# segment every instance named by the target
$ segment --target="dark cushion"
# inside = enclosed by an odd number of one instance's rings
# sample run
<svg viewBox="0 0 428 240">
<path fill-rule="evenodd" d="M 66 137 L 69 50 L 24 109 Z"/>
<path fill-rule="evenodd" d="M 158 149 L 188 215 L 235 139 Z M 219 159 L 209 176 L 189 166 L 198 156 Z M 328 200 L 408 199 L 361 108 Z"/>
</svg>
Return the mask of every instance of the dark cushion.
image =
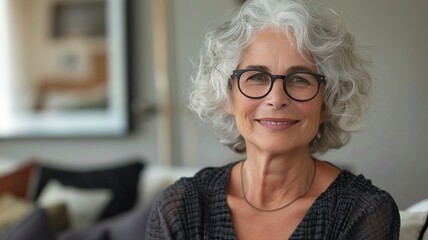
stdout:
<svg viewBox="0 0 428 240">
<path fill-rule="evenodd" d="M 117 216 L 101 221 L 90 227 L 80 230 L 70 231 L 63 233 L 58 236 L 58 240 L 125 240 L 145 240 L 145 235 L 146 225 L 151 212 L 151 209 L 155 201 L 152 201 L 147 207 L 143 208 L 136 208 L 132 210 Z"/>
<path fill-rule="evenodd" d="M 123 239 L 130 240 L 145 240 L 146 225 L 151 213 L 152 207 L 154 205 L 154 201 L 148 206 L 144 208 L 136 209 L 123 216 L 123 217 L 115 221 L 114 225 L 112 225 L 108 232 L 111 240 L 119 240 Z"/>
<path fill-rule="evenodd" d="M 113 192 L 113 197 L 111 201 L 102 212 L 98 219 L 104 219 L 118 214 L 133 208 L 138 194 L 138 186 L 140 173 L 144 166 L 143 162 L 140 159 L 117 166 L 113 166 L 101 169 L 85 171 L 73 171 L 45 166 L 41 166 L 39 178 L 34 197 L 36 201 L 44 187 L 51 179 L 55 179 L 64 185 L 72 186 L 85 189 L 97 189 L 102 188 L 109 189 Z"/>
<path fill-rule="evenodd" d="M 58 234 L 57 236 L 57 240 L 112 240 L 110 236 L 108 231 L 106 231 L 106 229 L 102 227 L 90 227 L 90 228 L 83 230 L 71 231 L 67 231 L 63 233 Z M 98 223 L 97 225 L 94 226 L 98 226 Z"/>
<path fill-rule="evenodd" d="M 0 234 L 0 239 L 5 240 L 27 240 L 31 239 L 38 240 L 54 240 L 54 233 L 51 227 L 50 222 L 47 215 L 44 210 L 37 208 L 22 220 L 6 230 Z"/>
</svg>

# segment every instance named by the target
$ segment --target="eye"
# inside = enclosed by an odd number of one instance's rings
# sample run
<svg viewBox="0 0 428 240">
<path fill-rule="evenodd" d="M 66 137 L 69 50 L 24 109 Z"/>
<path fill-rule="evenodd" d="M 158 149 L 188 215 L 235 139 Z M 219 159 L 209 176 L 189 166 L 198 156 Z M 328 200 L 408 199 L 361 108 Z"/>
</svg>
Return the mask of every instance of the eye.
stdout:
<svg viewBox="0 0 428 240">
<path fill-rule="evenodd" d="M 244 80 L 244 83 L 247 84 L 270 84 L 270 77 L 266 73 L 255 71 L 247 71 L 249 72 L 245 72 L 241 77 L 241 80 Z"/>
<path fill-rule="evenodd" d="M 286 81 L 287 86 L 294 87 L 306 87 L 315 86 L 317 85 L 317 81 L 315 77 L 310 74 L 304 73 L 297 73 L 289 76 Z"/>
</svg>

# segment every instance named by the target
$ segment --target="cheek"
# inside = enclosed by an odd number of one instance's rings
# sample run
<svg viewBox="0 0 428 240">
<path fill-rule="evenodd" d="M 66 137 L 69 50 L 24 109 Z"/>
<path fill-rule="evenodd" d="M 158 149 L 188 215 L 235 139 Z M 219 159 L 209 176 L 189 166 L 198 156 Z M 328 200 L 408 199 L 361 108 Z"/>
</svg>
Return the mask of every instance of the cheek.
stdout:
<svg viewBox="0 0 428 240">
<path fill-rule="evenodd" d="M 245 117 L 241 114 L 237 115 L 235 115 L 235 119 L 236 125 L 238 129 L 238 130 L 241 134 L 242 135 L 246 135 L 245 132 L 246 134 L 249 130 L 248 125 L 249 127 L 249 124 Z"/>
<path fill-rule="evenodd" d="M 253 124 L 254 114 L 256 110 L 254 110 L 258 107 L 253 104 L 243 101 L 239 106 L 234 105 L 234 114 L 236 123 L 241 131 L 249 130 L 247 129 Z"/>
<path fill-rule="evenodd" d="M 322 123 L 325 119 L 326 117 L 324 103 L 322 98 L 320 96 L 319 98 L 315 98 L 316 101 L 313 101 L 311 104 L 307 105 L 307 107 L 306 111 L 310 114 L 310 118 L 314 121 L 318 123 L 318 125 Z"/>
<path fill-rule="evenodd" d="M 253 119 L 254 119 L 256 110 L 258 106 L 258 101 L 257 101 L 250 99 L 245 98 L 245 99 L 241 98 L 237 97 L 239 98 L 234 98 L 234 102 L 231 107 L 232 114 L 235 118 L 235 121 L 237 126 L 240 133 L 244 135 L 252 131 L 253 125 L 254 124 Z"/>
<path fill-rule="evenodd" d="M 240 93 L 236 86 L 234 84 L 232 92 L 232 97 L 231 101 L 232 101 L 230 108 L 231 114 L 235 116 L 235 118 L 239 118 L 241 115 L 245 115 L 246 111 L 247 112 L 253 108 L 254 102 L 252 99 L 249 99 L 243 96 Z"/>
<path fill-rule="evenodd" d="M 311 105 L 305 106 L 301 108 L 301 112 L 304 113 L 306 121 L 306 126 L 311 129 L 312 129 L 313 132 L 317 132 L 318 129 L 320 124 L 325 120 L 325 115 L 323 109 L 320 104 L 314 104 L 316 105 Z"/>
</svg>

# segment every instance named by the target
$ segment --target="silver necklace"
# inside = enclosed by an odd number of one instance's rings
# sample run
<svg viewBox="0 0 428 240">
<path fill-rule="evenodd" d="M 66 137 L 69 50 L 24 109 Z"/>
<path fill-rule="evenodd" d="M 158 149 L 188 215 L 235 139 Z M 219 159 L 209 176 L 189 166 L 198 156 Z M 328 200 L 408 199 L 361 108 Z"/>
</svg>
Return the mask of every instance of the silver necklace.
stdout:
<svg viewBox="0 0 428 240">
<path fill-rule="evenodd" d="M 257 207 L 250 202 L 247 197 L 245 191 L 244 186 L 243 167 L 245 160 L 244 160 L 241 165 L 240 171 L 241 177 L 241 184 L 243 196 L 247 204 L 256 210 L 264 212 L 272 212 L 280 210 L 287 207 L 299 199 L 303 197 L 308 193 L 311 188 L 315 178 L 316 170 L 316 164 L 314 160 L 313 159 L 314 165 L 314 169 L 313 174 L 310 185 L 308 187 L 304 193 L 286 204 L 277 208 L 271 209 L 262 209 Z"/>
</svg>

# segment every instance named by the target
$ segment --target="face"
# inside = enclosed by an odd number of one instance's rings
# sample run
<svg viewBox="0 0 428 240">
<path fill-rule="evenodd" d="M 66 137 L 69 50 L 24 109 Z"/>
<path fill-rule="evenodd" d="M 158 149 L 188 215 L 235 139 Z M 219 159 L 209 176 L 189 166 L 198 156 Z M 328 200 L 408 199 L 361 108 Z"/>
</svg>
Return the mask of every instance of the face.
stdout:
<svg viewBox="0 0 428 240">
<path fill-rule="evenodd" d="M 316 97 L 310 101 L 302 102 L 298 102 L 293 100 L 287 96 L 283 88 L 283 82 L 280 78 L 276 80 L 271 91 L 266 97 L 259 99 L 252 99 L 246 97 L 239 91 L 236 76 L 232 85 L 232 104 L 228 110 L 230 114 L 234 115 L 237 126 L 241 134 L 246 141 L 247 153 L 250 153 L 252 150 L 263 151 L 274 154 L 300 152 L 309 153 L 309 144 L 316 134 L 319 126 L 325 119 L 323 108 L 322 87 Z M 244 51 L 237 69 L 242 69 L 253 68 L 262 69 L 276 75 L 284 75 L 292 73 L 299 69 L 316 73 L 316 68 L 312 63 L 299 54 L 293 39 L 282 33 L 277 32 L 273 30 L 265 30 L 255 35 L 254 40 Z"/>
</svg>

